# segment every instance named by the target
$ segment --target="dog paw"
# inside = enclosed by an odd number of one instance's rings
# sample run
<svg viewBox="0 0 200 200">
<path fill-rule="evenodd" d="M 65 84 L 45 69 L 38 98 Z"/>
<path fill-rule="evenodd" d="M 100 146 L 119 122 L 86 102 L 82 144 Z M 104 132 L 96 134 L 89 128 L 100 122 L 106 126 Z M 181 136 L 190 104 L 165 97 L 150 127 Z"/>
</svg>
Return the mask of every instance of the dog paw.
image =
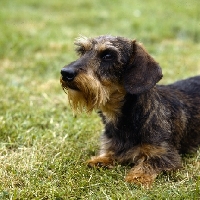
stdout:
<svg viewBox="0 0 200 200">
<path fill-rule="evenodd" d="M 154 174 L 140 173 L 136 173 L 130 172 L 130 174 L 129 172 L 125 178 L 126 181 L 130 183 L 134 183 L 138 185 L 141 185 L 147 188 L 150 188 L 155 179 L 157 175 L 157 174 L 152 173 Z"/>
<path fill-rule="evenodd" d="M 113 162 L 111 158 L 110 157 L 100 156 L 95 156 L 97 157 L 92 157 L 91 160 L 87 161 L 87 163 L 88 167 L 95 168 L 95 167 L 100 168 L 113 168 Z"/>
</svg>

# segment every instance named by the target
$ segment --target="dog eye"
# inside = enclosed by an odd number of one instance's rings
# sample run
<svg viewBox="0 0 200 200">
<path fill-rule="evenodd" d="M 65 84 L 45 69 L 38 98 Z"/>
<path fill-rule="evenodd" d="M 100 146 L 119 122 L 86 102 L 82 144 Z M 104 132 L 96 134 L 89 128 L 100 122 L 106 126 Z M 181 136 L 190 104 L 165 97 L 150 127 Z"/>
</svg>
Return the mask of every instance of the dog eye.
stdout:
<svg viewBox="0 0 200 200">
<path fill-rule="evenodd" d="M 106 61 L 109 61 L 113 59 L 113 56 L 111 54 L 107 54 L 103 56 L 102 59 Z"/>
<path fill-rule="evenodd" d="M 112 61 L 114 59 L 114 55 L 112 53 L 108 52 L 103 52 L 100 56 L 100 58 L 104 61 Z"/>
</svg>

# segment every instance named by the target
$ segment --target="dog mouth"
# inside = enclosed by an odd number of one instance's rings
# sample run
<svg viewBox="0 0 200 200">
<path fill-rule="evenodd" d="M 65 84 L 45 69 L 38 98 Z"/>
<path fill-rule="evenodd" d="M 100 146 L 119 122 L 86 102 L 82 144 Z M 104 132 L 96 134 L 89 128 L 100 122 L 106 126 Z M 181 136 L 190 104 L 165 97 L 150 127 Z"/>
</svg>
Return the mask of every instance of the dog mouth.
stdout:
<svg viewBox="0 0 200 200">
<path fill-rule="evenodd" d="M 67 88 L 78 91 L 80 91 L 79 88 L 74 85 L 68 85 Z"/>
<path fill-rule="evenodd" d="M 64 91 L 69 89 L 77 91 L 81 91 L 80 90 L 76 85 L 71 82 L 70 82 L 63 80 L 63 79 L 62 75 L 60 79 L 61 85 L 63 87 Z"/>
</svg>

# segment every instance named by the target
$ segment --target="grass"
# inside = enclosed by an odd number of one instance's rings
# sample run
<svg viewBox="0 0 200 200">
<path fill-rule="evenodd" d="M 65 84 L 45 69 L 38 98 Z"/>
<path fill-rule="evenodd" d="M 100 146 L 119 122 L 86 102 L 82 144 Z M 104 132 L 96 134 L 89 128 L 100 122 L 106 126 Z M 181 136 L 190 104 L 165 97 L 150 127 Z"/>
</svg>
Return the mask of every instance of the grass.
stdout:
<svg viewBox="0 0 200 200">
<path fill-rule="evenodd" d="M 120 35 L 143 42 L 147 49 L 161 65 L 163 69 L 164 77 L 161 83 L 170 83 L 177 79 L 189 77 L 200 73 L 200 61 L 199 57 L 200 47 L 200 15 L 199 10 L 200 4 L 199 0 L 176 0 L 160 1 L 152 0 L 148 1 L 132 0 L 123 1 L 115 0 L 92 0 L 57 1 L 33 0 L 17 0 L 13 1 L 1 0 L 0 7 L 0 96 L 0 199 L 109 199 L 200 199 L 200 151 L 193 156 L 183 157 L 183 169 L 175 173 L 165 174 L 160 175 L 150 190 L 124 182 L 124 175 L 130 168 L 119 166 L 111 170 L 96 170 L 87 168 L 85 161 L 95 154 L 98 148 L 98 141 L 103 127 L 97 115 L 93 113 L 89 116 L 83 113 L 75 117 L 70 108 L 66 97 L 59 84 L 60 71 L 63 66 L 76 58 L 72 41 L 81 34 L 92 37 L 103 34 Z"/>
</svg>

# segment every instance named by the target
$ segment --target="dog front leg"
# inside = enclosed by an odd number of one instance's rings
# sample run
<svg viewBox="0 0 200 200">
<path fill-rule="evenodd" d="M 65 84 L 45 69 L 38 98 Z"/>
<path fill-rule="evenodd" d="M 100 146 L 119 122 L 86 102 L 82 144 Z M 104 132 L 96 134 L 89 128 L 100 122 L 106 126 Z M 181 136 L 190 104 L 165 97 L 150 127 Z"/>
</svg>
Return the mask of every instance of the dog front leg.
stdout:
<svg viewBox="0 0 200 200">
<path fill-rule="evenodd" d="M 168 171 L 175 170 L 179 168 L 181 168 L 181 158 L 177 151 L 172 147 L 169 146 L 165 144 L 162 146 L 143 145 L 137 149 L 139 153 L 138 152 L 137 160 L 134 161 L 135 165 L 134 166 L 129 172 L 126 176 L 125 178 L 127 182 L 131 182 L 149 187 L 154 181 L 158 174 L 163 171 Z"/>
<path fill-rule="evenodd" d="M 112 143 L 112 140 L 108 139 L 106 135 L 104 133 L 101 137 L 101 142 L 99 154 L 100 155 L 92 157 L 89 161 L 87 161 L 89 167 L 95 167 L 112 168 L 115 164 L 115 158 L 113 150 L 110 148 Z"/>
<path fill-rule="evenodd" d="M 108 168 L 112 168 L 114 165 L 114 159 L 111 153 L 106 153 L 108 154 L 100 154 L 102 155 L 92 157 L 89 161 L 87 161 L 89 167 L 99 167 Z"/>
<path fill-rule="evenodd" d="M 128 174 L 126 175 L 125 179 L 127 182 L 139 184 L 148 187 L 152 186 L 151 185 L 154 181 L 157 176 L 158 172 L 152 166 L 145 162 L 141 162 L 130 170 Z"/>
</svg>

